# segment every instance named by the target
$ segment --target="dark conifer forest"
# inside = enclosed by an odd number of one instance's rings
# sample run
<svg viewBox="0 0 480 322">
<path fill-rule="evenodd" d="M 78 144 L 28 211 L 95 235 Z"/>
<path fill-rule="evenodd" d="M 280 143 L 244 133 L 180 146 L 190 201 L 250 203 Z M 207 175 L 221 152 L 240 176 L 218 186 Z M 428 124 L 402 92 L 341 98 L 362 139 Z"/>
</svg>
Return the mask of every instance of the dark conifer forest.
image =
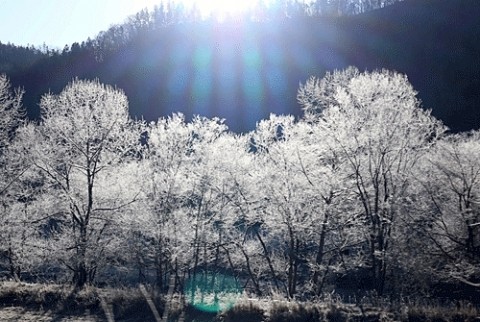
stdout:
<svg viewBox="0 0 480 322">
<path fill-rule="evenodd" d="M 147 311 L 173 320 L 210 321 L 474 321 L 480 311 L 480 4 L 477 0 L 317 1 L 307 4 L 290 0 L 261 6 L 236 17 L 201 17 L 198 10 L 168 3 L 141 12 L 90 39 L 59 49 L 26 47 L 0 43 L 0 280 L 0 303 L 9 304 L 55 302 L 64 296 L 64 309 L 82 302 L 89 310 L 102 309 L 107 319 L 127 315 L 124 301 L 134 302 L 132 294 L 118 295 L 126 288 L 140 290 Z M 72 293 L 36 291 L 40 296 L 29 298 L 20 288 L 32 284 L 71 286 Z M 117 289 L 113 312 L 102 297 L 106 289 Z M 96 296 L 85 298 L 94 287 Z M 427 302 L 436 308 L 421 309 Z M 12 291 L 6 281 L 17 283 Z"/>
</svg>

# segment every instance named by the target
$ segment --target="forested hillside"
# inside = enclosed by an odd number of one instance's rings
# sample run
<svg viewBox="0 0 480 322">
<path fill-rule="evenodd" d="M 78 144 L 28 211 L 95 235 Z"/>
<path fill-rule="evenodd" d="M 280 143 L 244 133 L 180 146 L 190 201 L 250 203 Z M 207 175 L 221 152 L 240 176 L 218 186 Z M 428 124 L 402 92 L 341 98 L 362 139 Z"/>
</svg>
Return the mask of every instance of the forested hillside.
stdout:
<svg viewBox="0 0 480 322">
<path fill-rule="evenodd" d="M 311 75 L 323 76 L 327 70 L 342 69 L 351 65 L 370 70 L 385 68 L 407 74 L 411 82 L 418 91 L 424 106 L 433 110 L 433 114 L 455 131 L 477 129 L 480 121 L 477 107 L 480 100 L 480 19 L 480 2 L 473 0 L 406 0 L 388 5 L 384 2 L 363 2 L 364 8 L 347 1 L 328 2 L 328 6 L 319 1 L 309 7 L 296 2 L 286 1 L 280 6 L 254 11 L 234 19 L 230 17 L 202 19 L 197 12 L 167 5 L 158 7 L 152 12 L 142 11 L 121 25 L 113 26 L 93 39 L 67 46 L 60 52 L 45 48 L 23 65 L 8 61 L 19 56 L 6 55 L 0 58 L 0 72 L 7 72 L 14 86 L 21 86 L 26 90 L 24 101 L 30 117 L 39 117 L 38 101 L 45 92 L 59 93 L 64 86 L 74 78 L 98 79 L 102 82 L 122 88 L 129 97 L 132 116 L 152 120 L 181 110 L 190 120 L 193 115 L 224 118 L 232 130 L 239 132 L 252 130 L 257 122 L 271 113 L 301 115 L 295 96 L 295 89 Z"/>
</svg>

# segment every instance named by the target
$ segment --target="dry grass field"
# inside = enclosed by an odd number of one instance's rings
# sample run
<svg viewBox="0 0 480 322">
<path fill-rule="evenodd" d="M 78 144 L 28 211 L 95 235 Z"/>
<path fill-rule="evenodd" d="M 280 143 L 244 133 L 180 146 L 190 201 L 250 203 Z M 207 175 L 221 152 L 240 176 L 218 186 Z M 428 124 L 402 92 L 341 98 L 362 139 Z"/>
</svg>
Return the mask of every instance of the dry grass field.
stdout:
<svg viewBox="0 0 480 322">
<path fill-rule="evenodd" d="M 337 299 L 327 299 L 308 303 L 288 301 L 284 299 L 270 298 L 253 299 L 243 295 L 229 311 L 214 313 L 203 312 L 188 304 L 184 307 L 176 305 L 177 301 L 169 302 L 168 321 L 191 322 L 334 322 L 420 322 L 424 321 L 447 322 L 480 322 L 480 309 L 471 303 L 458 303 L 448 306 L 443 306 L 433 303 L 387 303 L 371 299 L 355 304 L 346 304 Z M 163 297 L 148 289 L 144 293 L 138 288 L 101 288 L 89 287 L 78 291 L 69 286 L 50 284 L 33 284 L 6 282 L 0 282 L 0 322 L 7 321 L 44 322 L 102 321 L 111 322 L 137 322 L 159 321 L 152 313 L 152 304 L 162 316 L 164 307 Z"/>
<path fill-rule="evenodd" d="M 22 307 L 5 307 L 0 309 L 0 321 L 5 322 L 9 321 L 28 322 L 49 322 L 53 321 L 60 322 L 91 322 L 100 321 L 99 317 L 87 313 L 83 315 L 67 316 L 61 317 L 50 311 L 37 311 L 27 310 Z"/>
</svg>

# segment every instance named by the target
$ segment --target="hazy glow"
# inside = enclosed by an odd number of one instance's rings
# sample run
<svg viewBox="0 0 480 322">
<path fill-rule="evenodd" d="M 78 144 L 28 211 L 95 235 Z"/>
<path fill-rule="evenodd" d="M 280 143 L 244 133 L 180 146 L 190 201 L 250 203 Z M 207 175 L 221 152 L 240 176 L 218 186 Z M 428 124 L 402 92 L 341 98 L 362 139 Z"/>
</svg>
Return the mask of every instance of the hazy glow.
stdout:
<svg viewBox="0 0 480 322">
<path fill-rule="evenodd" d="M 201 11 L 211 12 L 226 13 L 235 13 L 244 11 L 248 9 L 254 5 L 256 1 L 254 0 L 244 0 L 240 1 L 236 0 L 197 0 L 196 2 Z"/>
<path fill-rule="evenodd" d="M 176 0 L 175 2 L 184 4 L 187 7 L 193 7 L 197 8 L 200 12 L 202 16 L 206 16 L 213 15 L 218 17 L 233 16 L 237 14 L 240 14 L 251 9 L 256 6 L 259 2 L 259 0 Z M 268 0 L 263 3 L 268 3 L 273 2 Z"/>
</svg>

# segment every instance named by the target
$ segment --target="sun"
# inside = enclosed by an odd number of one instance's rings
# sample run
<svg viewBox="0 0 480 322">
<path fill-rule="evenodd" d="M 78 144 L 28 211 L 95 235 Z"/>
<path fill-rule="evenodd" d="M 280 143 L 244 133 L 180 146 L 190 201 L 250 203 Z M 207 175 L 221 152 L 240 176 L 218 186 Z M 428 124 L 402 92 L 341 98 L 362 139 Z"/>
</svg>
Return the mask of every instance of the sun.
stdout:
<svg viewBox="0 0 480 322">
<path fill-rule="evenodd" d="M 239 15 L 243 13 L 252 9 L 259 4 L 259 0 L 177 0 L 174 2 L 180 3 L 190 8 L 194 7 L 200 11 L 201 15 L 205 17 L 213 15 L 218 17 L 227 16 Z M 269 1 L 263 1 L 264 3 Z"/>
</svg>

